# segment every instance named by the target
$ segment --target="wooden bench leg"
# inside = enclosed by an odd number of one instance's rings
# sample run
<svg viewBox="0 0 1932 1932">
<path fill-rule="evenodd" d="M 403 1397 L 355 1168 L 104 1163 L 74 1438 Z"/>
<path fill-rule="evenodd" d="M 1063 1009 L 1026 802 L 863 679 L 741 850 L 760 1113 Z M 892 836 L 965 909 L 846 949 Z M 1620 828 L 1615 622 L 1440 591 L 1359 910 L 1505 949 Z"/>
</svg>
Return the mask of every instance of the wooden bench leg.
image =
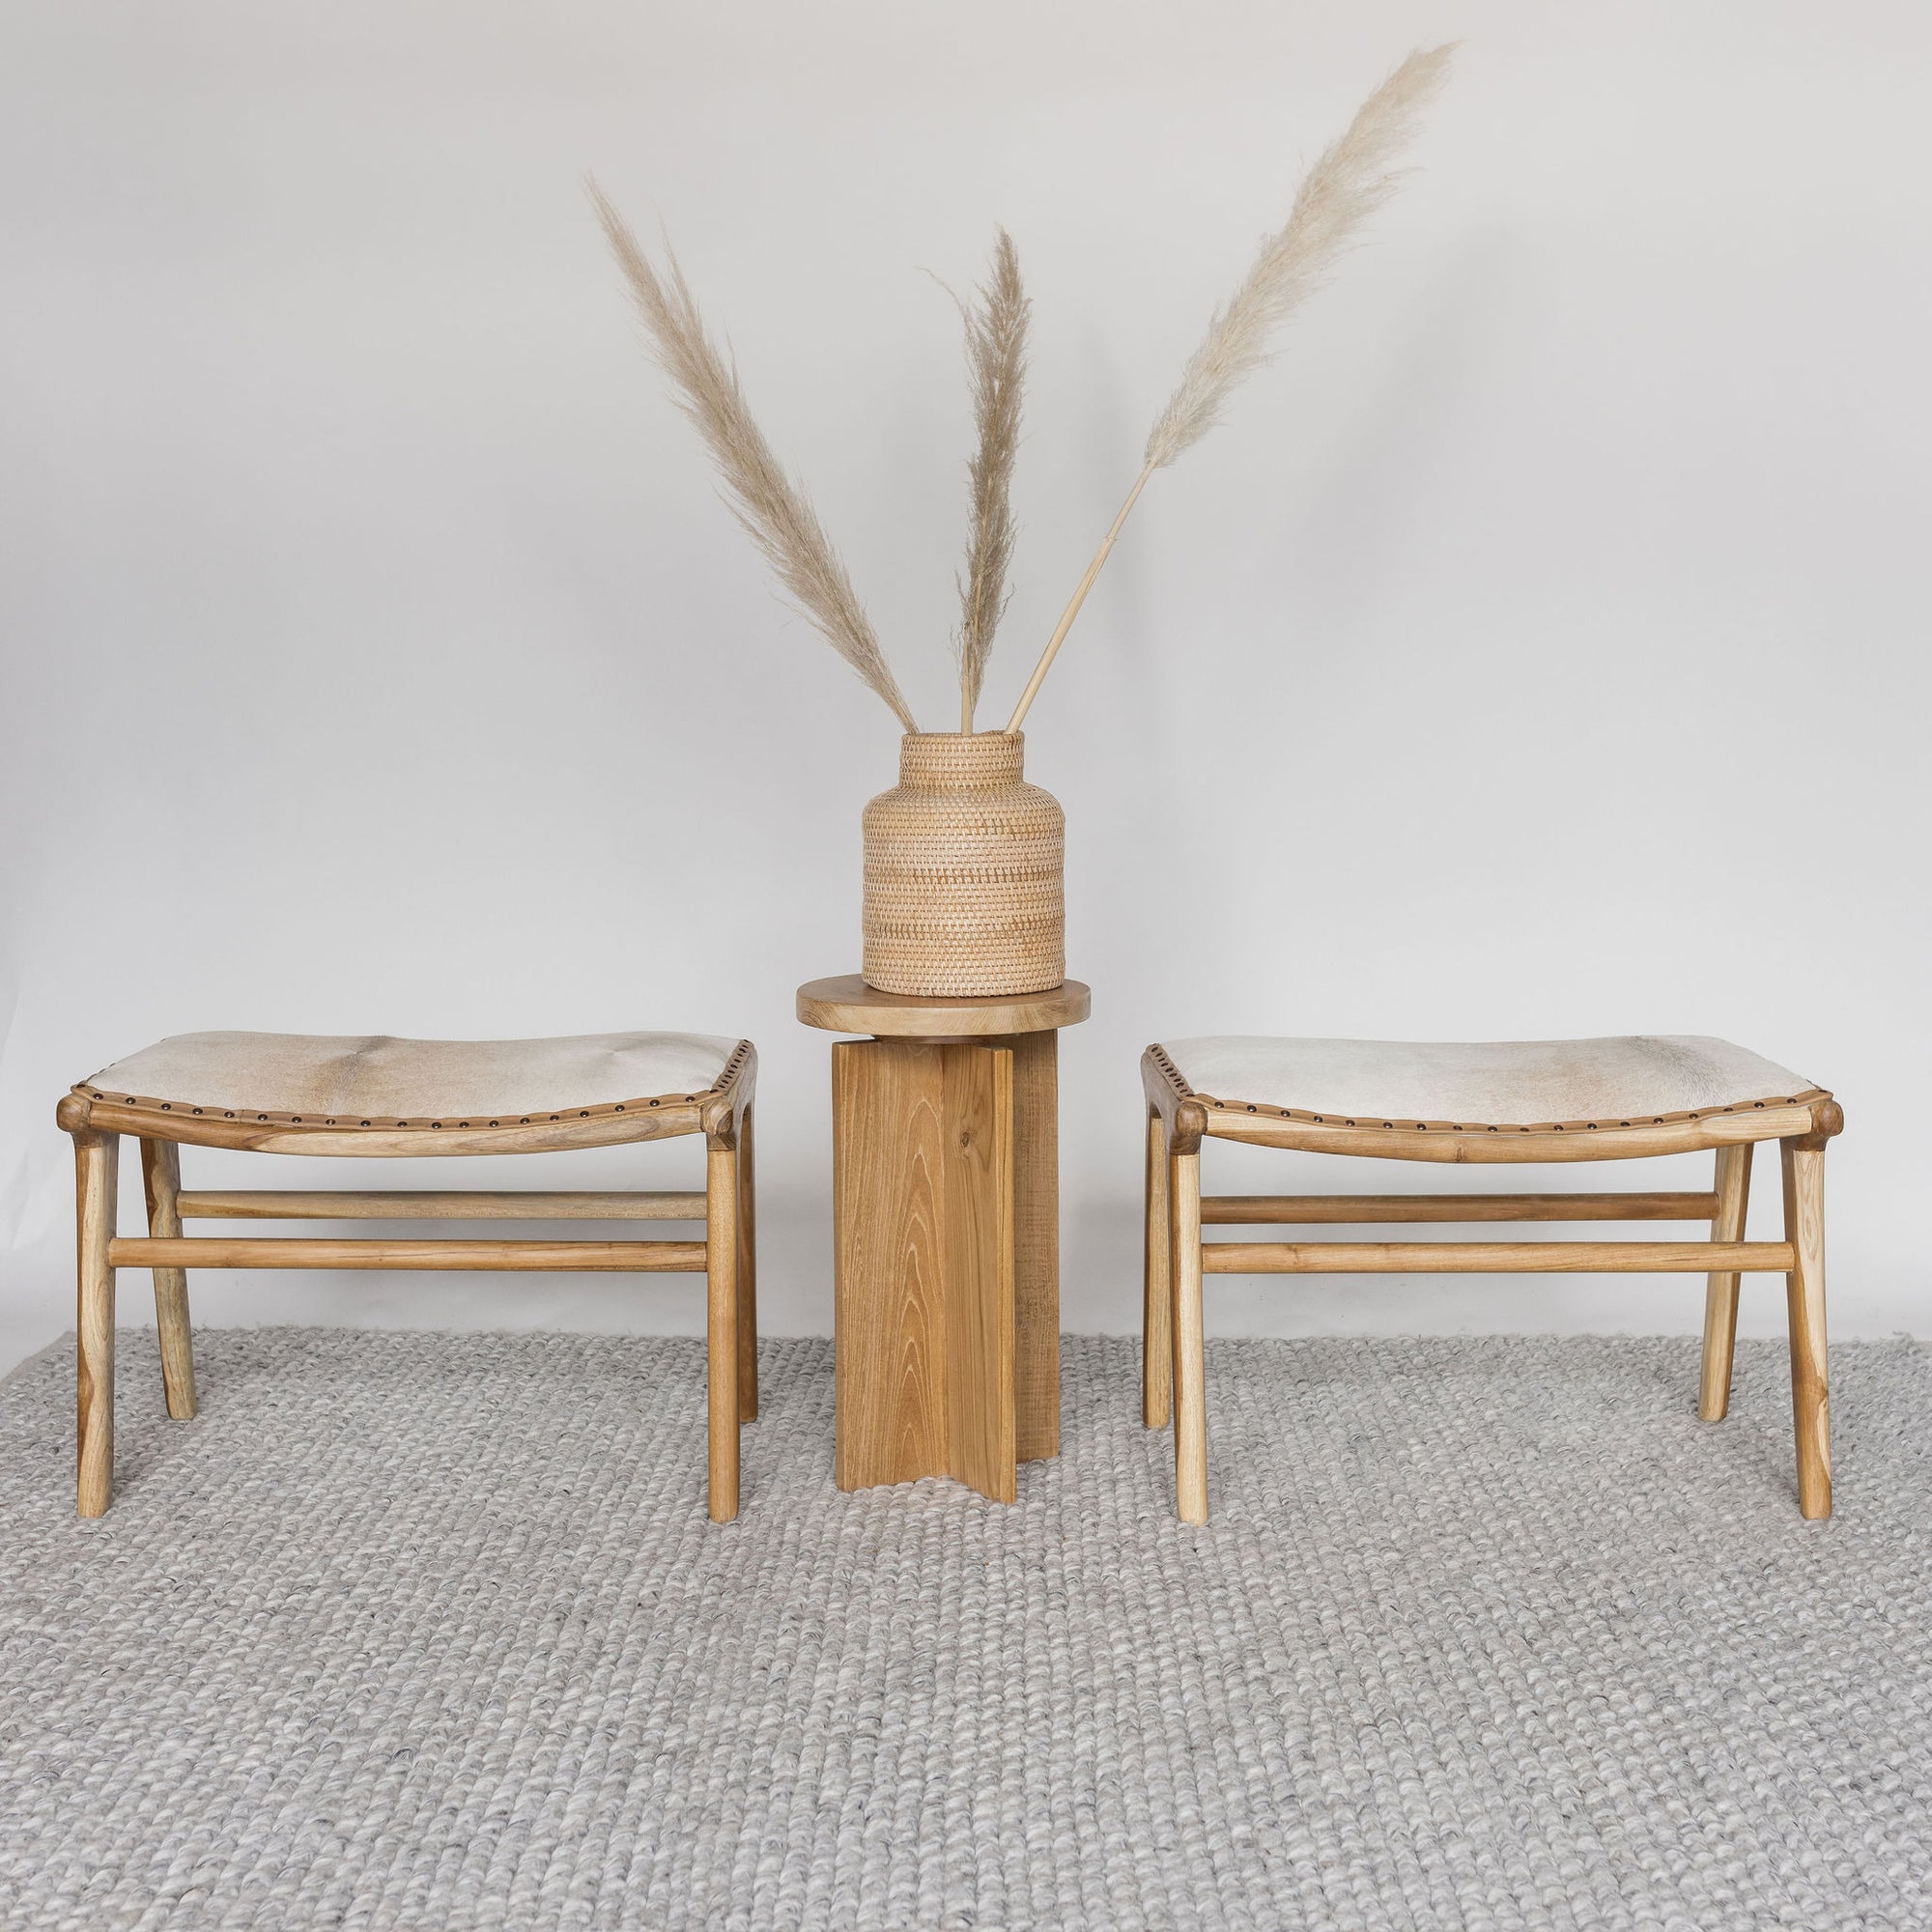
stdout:
<svg viewBox="0 0 1932 1932">
<path fill-rule="evenodd" d="M 1825 1297 L 1822 1146 L 1808 1149 L 1789 1140 L 1780 1143 L 1786 1238 L 1791 1242 L 1797 1265 L 1787 1277 L 1789 1341 L 1800 1507 L 1805 1519 L 1824 1519 L 1832 1514 L 1832 1498 Z"/>
<path fill-rule="evenodd" d="M 113 1447 L 115 1272 L 108 1261 L 108 1245 L 113 1236 L 117 1206 L 119 1136 L 89 1131 L 75 1133 L 77 1229 L 77 1510 L 82 1517 L 97 1518 L 105 1514 L 112 1497 Z"/>
<path fill-rule="evenodd" d="M 712 1147 L 707 1152 L 707 1215 L 706 1237 L 707 1288 L 708 1486 L 710 1518 L 720 1522 L 734 1520 L 739 1509 L 739 1436 L 741 1397 L 739 1360 L 739 1155 L 736 1149 Z"/>
<path fill-rule="evenodd" d="M 1157 1113 L 1151 1112 L 1148 1120 L 1145 1196 L 1143 1378 L 1143 1411 L 1145 1427 L 1155 1429 L 1166 1427 L 1171 1419 L 1173 1369 L 1171 1321 L 1170 1252 L 1165 1123 Z"/>
<path fill-rule="evenodd" d="M 1175 1431 L 1178 1511 L 1182 1521 L 1199 1524 L 1208 1521 L 1208 1496 L 1200 1174 L 1200 1153 L 1169 1155 L 1168 1183 L 1172 1234 L 1171 1262 L 1175 1376 Z"/>
<path fill-rule="evenodd" d="M 193 1419 L 198 1406 L 185 1269 L 156 1266 L 153 1271 L 158 1333 L 167 1413 L 174 1419 Z M 142 1138 L 140 1145 L 150 1236 L 161 1238 L 180 1238 L 182 1228 L 177 1203 L 180 1190 L 179 1149 L 173 1142 Z"/>
<path fill-rule="evenodd" d="M 1708 1276 L 1699 1407 L 1699 1416 L 1706 1421 L 1721 1421 L 1727 1413 L 1730 1396 L 1740 1282 L 1738 1272 L 1712 1272 Z M 1714 1186 L 1718 1207 L 1712 1222 L 1712 1240 L 1737 1243 L 1745 1238 L 1752 1144 L 1742 1143 L 1718 1150 Z"/>
<path fill-rule="evenodd" d="M 759 1409 L 757 1345 L 753 1109 L 748 1105 L 742 1119 L 738 1158 L 738 1359 L 739 1421 L 756 1420 Z"/>
</svg>

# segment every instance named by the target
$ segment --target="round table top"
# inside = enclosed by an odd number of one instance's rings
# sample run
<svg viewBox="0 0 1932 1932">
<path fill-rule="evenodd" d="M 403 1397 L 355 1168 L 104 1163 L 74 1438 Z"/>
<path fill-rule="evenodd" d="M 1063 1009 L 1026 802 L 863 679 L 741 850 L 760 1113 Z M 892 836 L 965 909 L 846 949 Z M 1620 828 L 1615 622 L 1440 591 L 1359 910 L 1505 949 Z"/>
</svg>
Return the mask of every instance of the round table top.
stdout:
<svg viewBox="0 0 1932 1932">
<path fill-rule="evenodd" d="M 1089 986 L 1073 980 L 1037 993 L 1002 996 L 931 999 L 879 991 L 867 985 L 858 974 L 815 980 L 798 988 L 797 1016 L 804 1024 L 831 1031 L 885 1037 L 937 1037 L 1002 1036 L 1053 1030 L 1082 1021 L 1090 1015 L 1091 995 Z"/>
</svg>

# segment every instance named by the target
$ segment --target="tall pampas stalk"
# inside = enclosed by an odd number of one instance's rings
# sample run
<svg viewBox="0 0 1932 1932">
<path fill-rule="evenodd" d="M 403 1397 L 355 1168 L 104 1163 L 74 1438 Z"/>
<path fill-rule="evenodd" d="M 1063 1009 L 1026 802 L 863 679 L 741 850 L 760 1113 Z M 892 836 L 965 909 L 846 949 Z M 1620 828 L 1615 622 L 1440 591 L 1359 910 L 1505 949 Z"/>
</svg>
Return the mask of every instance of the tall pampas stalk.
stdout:
<svg viewBox="0 0 1932 1932">
<path fill-rule="evenodd" d="M 611 248 L 630 287 L 656 357 L 673 384 L 678 405 L 697 428 L 728 493 L 726 501 L 795 607 L 867 685 L 890 706 L 908 733 L 918 727 L 842 564 L 804 493 L 785 474 L 750 412 L 733 364 L 713 343 L 674 256 L 666 245 L 667 270 L 661 275 L 611 203 L 592 181 L 587 189 Z"/>
<path fill-rule="evenodd" d="M 1006 579 L 1018 528 L 1010 506 L 1010 484 L 1019 440 L 1026 342 L 1031 304 L 1025 294 L 1012 240 L 1003 228 L 998 233 L 991 272 L 972 302 L 963 305 L 966 350 L 978 443 L 969 467 L 971 521 L 966 576 L 960 582 L 962 619 L 954 643 L 960 683 L 962 733 L 971 733 L 988 657 L 1009 593 Z"/>
<path fill-rule="evenodd" d="M 1367 218 L 1388 199 L 1402 177 L 1394 163 L 1412 132 L 1418 116 L 1445 80 L 1454 43 L 1413 51 L 1365 102 L 1343 136 L 1324 152 L 1303 179 L 1284 228 L 1264 240 L 1247 277 L 1213 319 L 1149 436 L 1140 473 L 1057 625 L 1007 726 L 1016 732 L 1123 526 L 1152 473 L 1171 464 L 1220 420 L 1221 406 L 1236 384 L 1273 357 L 1277 330 L 1325 280 Z"/>
</svg>

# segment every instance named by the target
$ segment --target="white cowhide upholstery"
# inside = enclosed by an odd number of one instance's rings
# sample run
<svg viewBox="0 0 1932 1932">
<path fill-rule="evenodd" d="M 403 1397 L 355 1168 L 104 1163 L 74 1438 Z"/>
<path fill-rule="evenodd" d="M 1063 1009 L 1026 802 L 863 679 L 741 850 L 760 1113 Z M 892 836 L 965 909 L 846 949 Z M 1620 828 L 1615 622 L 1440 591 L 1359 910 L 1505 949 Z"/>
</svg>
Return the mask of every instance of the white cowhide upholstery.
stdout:
<svg viewBox="0 0 1932 1932">
<path fill-rule="evenodd" d="M 547 1112 L 707 1090 L 719 1078 L 737 1040 L 680 1033 L 639 1033 L 512 1040 L 428 1040 L 383 1037 L 323 1037 L 214 1031 L 173 1037 L 114 1063 L 81 1085 L 114 1098 L 160 1099 L 188 1105 L 293 1115 L 412 1117 Z"/>
<path fill-rule="evenodd" d="M 1644 1036 L 1564 1040 L 1480 1042 L 1414 1042 L 1230 1036 L 1162 1041 L 1162 1049 L 1195 1093 L 1225 1101 L 1364 1118 L 1520 1124 L 1666 1115 L 1817 1091 L 1804 1077 L 1723 1039 L 1706 1037 Z"/>
</svg>

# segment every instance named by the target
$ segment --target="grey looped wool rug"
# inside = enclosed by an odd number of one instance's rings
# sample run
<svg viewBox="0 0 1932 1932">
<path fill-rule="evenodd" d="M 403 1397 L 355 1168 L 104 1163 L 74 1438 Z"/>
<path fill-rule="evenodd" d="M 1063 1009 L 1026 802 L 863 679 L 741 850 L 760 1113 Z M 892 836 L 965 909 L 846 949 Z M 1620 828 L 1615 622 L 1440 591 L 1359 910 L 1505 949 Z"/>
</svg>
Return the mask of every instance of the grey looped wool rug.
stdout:
<svg viewBox="0 0 1932 1932">
<path fill-rule="evenodd" d="M 1932 1355 L 1909 1343 L 1834 1350 L 1839 1516 L 1809 1526 L 1796 1513 L 1782 1350 L 1746 1343 L 1732 1420 L 1699 1425 L 1691 1341 L 1512 1339 L 1211 1344 L 1213 1522 L 1192 1531 L 1172 1520 L 1168 1439 L 1139 1427 L 1134 1344 L 1068 1339 L 1064 1457 L 1027 1469 L 1011 1509 L 938 1483 L 841 1496 L 833 1487 L 830 1345 L 767 1343 L 764 1417 L 745 1433 L 745 1512 L 724 1528 L 704 1520 L 702 1356 L 693 1341 L 266 1330 L 201 1336 L 202 1417 L 166 1421 L 152 1334 L 123 1338 L 118 1502 L 98 1523 L 71 1516 L 71 1344 L 32 1361 L 0 1389 L 5 1492 L 0 1620 L 0 1924 L 43 1928 L 900 1927 L 1842 1928 L 1932 1926 Z"/>
</svg>

